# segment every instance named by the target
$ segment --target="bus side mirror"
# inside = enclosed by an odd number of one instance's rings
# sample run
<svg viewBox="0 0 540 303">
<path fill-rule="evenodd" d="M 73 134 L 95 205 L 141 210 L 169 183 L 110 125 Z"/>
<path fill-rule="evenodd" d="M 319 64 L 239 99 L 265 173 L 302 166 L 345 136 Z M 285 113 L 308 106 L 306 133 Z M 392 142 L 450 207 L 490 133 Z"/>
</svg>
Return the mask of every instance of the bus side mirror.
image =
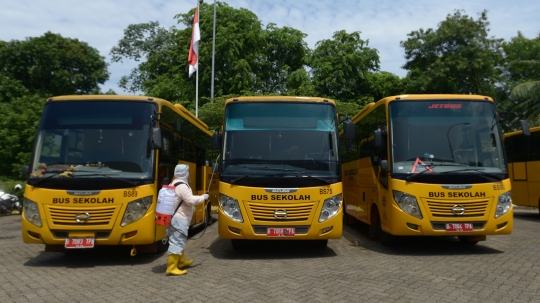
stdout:
<svg viewBox="0 0 540 303">
<path fill-rule="evenodd" d="M 386 160 L 381 160 L 380 163 L 380 167 L 382 171 L 387 171 L 388 169 L 388 161 Z"/>
<path fill-rule="evenodd" d="M 528 123 L 527 120 L 520 120 L 521 127 L 524 135 L 526 136 L 530 136 L 530 128 Z"/>
<path fill-rule="evenodd" d="M 381 129 L 378 129 L 374 131 L 374 147 L 377 148 L 383 148 L 384 146 L 382 131 Z"/>
<path fill-rule="evenodd" d="M 348 118 L 344 121 L 343 122 L 344 138 L 347 140 L 353 140 L 355 136 L 355 126 L 351 119 L 349 118 Z"/>
<path fill-rule="evenodd" d="M 152 129 L 152 137 L 153 149 L 159 149 L 162 147 L 162 143 L 161 132 L 160 128 L 156 127 Z"/>
<path fill-rule="evenodd" d="M 212 137 L 212 149 L 217 150 L 219 150 L 221 147 L 221 136 L 218 130 L 215 130 Z"/>
<path fill-rule="evenodd" d="M 30 171 L 29 166 L 23 166 L 22 169 L 22 174 L 24 177 L 28 177 L 30 175 Z"/>
</svg>

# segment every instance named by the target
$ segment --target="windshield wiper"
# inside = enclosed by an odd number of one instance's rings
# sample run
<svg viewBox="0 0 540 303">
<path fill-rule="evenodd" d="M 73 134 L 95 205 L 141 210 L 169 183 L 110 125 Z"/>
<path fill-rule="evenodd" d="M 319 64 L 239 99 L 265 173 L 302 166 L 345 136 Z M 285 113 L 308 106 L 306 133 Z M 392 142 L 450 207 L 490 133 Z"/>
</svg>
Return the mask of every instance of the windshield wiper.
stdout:
<svg viewBox="0 0 540 303">
<path fill-rule="evenodd" d="M 290 172 L 289 175 L 293 175 L 295 177 L 306 177 L 316 179 L 326 183 L 326 184 L 330 184 L 331 183 L 329 180 L 319 177 L 307 174 L 307 172 Z M 285 177 L 288 175 L 282 175 Z M 298 176 L 301 175 L 303 176 Z"/>
<path fill-rule="evenodd" d="M 230 181 L 231 183 L 232 184 L 233 184 L 240 180 L 245 178 L 255 173 L 252 173 L 254 172 L 247 174 L 239 177 Z"/>
<path fill-rule="evenodd" d="M 258 167 L 260 168 L 253 167 L 255 168 L 250 168 L 250 169 L 267 170 L 273 170 L 288 171 L 292 171 L 292 169 L 285 168 L 281 168 L 265 167 Z"/>
<path fill-rule="evenodd" d="M 41 183 L 46 180 L 54 177 L 64 172 L 65 171 L 60 171 L 58 172 L 57 172 L 49 176 L 42 178 L 39 179 L 32 185 L 35 186 Z"/>
<path fill-rule="evenodd" d="M 450 171 L 441 172 L 440 174 L 444 174 L 456 172 L 467 171 L 475 171 L 483 174 L 484 175 L 491 177 L 497 180 L 501 180 L 504 178 L 500 176 L 492 173 L 485 172 L 484 169 L 485 168 L 469 168 L 467 169 L 462 169 Z"/>
<path fill-rule="evenodd" d="M 426 172 L 431 170 L 431 172 L 433 172 L 432 168 L 439 166 L 445 166 L 444 164 L 438 165 L 430 165 L 424 164 L 426 165 L 421 165 L 424 166 L 425 170 L 421 172 L 414 174 L 408 175 L 405 179 L 407 180 L 405 181 L 410 181 L 415 178 L 419 175 L 420 175 Z M 449 164 L 448 166 L 450 166 Z"/>
<path fill-rule="evenodd" d="M 113 179 L 116 180 L 122 181 L 129 184 L 134 186 L 138 186 L 139 184 L 137 183 L 126 179 L 113 177 L 109 175 L 105 174 L 94 173 L 90 174 L 79 175 L 80 177 L 93 176 L 100 176 Z M 78 171 L 81 172 L 89 172 L 87 171 Z"/>
</svg>

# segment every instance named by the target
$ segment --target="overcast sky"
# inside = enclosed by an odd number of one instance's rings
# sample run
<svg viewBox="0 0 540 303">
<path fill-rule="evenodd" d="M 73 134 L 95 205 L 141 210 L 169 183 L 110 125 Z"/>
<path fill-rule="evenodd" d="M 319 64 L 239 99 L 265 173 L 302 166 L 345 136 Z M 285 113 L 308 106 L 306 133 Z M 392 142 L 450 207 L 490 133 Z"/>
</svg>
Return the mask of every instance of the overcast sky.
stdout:
<svg viewBox="0 0 540 303">
<path fill-rule="evenodd" d="M 401 67 L 405 62 L 400 42 L 407 39 L 407 34 L 414 30 L 434 28 L 456 9 L 464 9 L 465 13 L 476 20 L 480 12 L 487 9 L 491 36 L 508 40 L 520 31 L 528 38 L 536 38 L 540 32 L 540 1 L 532 0 L 457 0 L 450 1 L 422 0 L 351 0 L 333 1 L 311 0 L 225 0 L 233 8 L 247 8 L 258 16 L 264 26 L 271 22 L 280 27 L 287 26 L 297 29 L 307 34 L 306 41 L 311 49 L 319 40 L 330 39 L 335 31 L 344 30 L 348 32 L 360 31 L 362 40 L 369 40 L 369 47 L 378 49 L 381 62 L 381 70 L 390 72 L 402 77 L 407 73 Z M 180 28 L 173 17 L 179 13 L 186 13 L 198 3 L 193 0 L 157 0 L 149 1 L 127 0 L 103 0 L 81 1 L 55 0 L 0 0 L 0 41 L 23 40 L 28 37 L 40 36 L 48 31 L 86 42 L 100 52 L 109 63 L 110 79 L 102 87 L 103 92 L 112 89 L 119 94 L 127 94 L 116 85 L 121 77 L 129 74 L 130 70 L 136 66 L 134 62 L 110 63 L 110 50 L 123 37 L 123 31 L 128 25 L 158 21 L 162 27 L 169 28 L 173 26 Z M 211 37 L 202 37 L 201 43 L 211 43 Z M 212 4 L 214 0 L 204 0 Z"/>
</svg>

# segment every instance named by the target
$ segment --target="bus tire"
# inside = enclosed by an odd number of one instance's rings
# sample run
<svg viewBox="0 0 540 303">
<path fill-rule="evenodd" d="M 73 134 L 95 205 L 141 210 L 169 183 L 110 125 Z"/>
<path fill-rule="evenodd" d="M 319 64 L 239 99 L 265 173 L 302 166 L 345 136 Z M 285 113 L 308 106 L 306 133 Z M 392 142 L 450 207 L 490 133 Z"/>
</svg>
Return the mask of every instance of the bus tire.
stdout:
<svg viewBox="0 0 540 303">
<path fill-rule="evenodd" d="M 387 246 L 392 246 L 395 244 L 396 240 L 395 236 L 387 233 L 382 230 L 381 222 L 379 213 L 378 208 L 374 206 L 371 212 L 371 223 L 369 226 L 369 237 L 374 240 L 378 239 L 382 245 Z"/>
<path fill-rule="evenodd" d="M 162 253 L 168 250 L 169 246 L 169 241 L 168 237 L 166 237 L 156 242 L 156 252 L 158 253 Z"/>
<path fill-rule="evenodd" d="M 205 218 L 207 226 L 208 226 L 212 225 L 213 221 L 213 220 L 211 212 L 211 208 L 210 201 L 207 205 L 206 210 L 206 214 Z"/>
<path fill-rule="evenodd" d="M 349 216 L 346 212 L 346 205 L 347 204 L 343 203 L 343 225 L 350 225 Z"/>
<path fill-rule="evenodd" d="M 368 235 L 370 239 L 375 240 L 379 239 L 381 230 L 381 225 L 379 217 L 379 215 L 377 207 L 373 206 L 371 211 L 370 222 L 368 233 Z"/>
<path fill-rule="evenodd" d="M 459 242 L 465 245 L 475 245 L 480 241 L 471 241 L 469 236 L 458 236 Z"/>
</svg>

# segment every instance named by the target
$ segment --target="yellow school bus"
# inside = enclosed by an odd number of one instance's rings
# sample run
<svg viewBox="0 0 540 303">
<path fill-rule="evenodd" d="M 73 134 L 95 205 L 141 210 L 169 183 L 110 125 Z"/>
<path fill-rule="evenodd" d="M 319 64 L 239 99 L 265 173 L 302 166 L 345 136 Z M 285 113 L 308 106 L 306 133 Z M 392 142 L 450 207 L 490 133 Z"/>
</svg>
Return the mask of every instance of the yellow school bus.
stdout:
<svg viewBox="0 0 540 303">
<path fill-rule="evenodd" d="M 396 236 L 457 236 L 461 242 L 473 244 L 486 239 L 486 235 L 510 234 L 513 226 L 511 187 L 508 175 L 501 131 L 493 100 L 489 97 L 472 95 L 403 95 L 384 98 L 368 105 L 351 120 L 355 127 L 354 140 L 341 139 L 342 149 L 345 218 L 347 222 L 358 220 L 368 224 L 370 237 L 379 239 L 384 244 L 392 244 Z"/>
<path fill-rule="evenodd" d="M 504 139 L 508 163 L 508 168 L 513 191 L 512 198 L 515 205 L 539 208 L 540 214 L 540 174 L 538 173 L 540 170 L 540 127 L 533 127 L 528 134 L 524 134 L 523 130 L 518 131 L 505 134 Z"/>
<path fill-rule="evenodd" d="M 45 251 L 64 251 L 74 248 L 91 248 L 102 245 L 124 245 L 133 247 L 131 254 L 136 254 L 138 250 L 144 252 L 161 252 L 167 250 L 168 242 L 164 226 L 155 224 L 156 198 L 162 184 L 169 183 L 174 177 L 173 171 L 176 164 L 183 163 L 190 167 L 191 179 L 189 184 L 195 194 L 202 194 L 210 187 L 210 201 L 196 208 L 191 224 L 192 228 L 211 222 L 212 202 L 217 207 L 217 178 L 211 178 L 213 172 L 208 162 L 213 158 L 211 147 L 212 134 L 205 124 L 180 105 L 156 98 L 137 96 L 96 95 L 92 96 L 61 96 L 48 99 L 44 108 L 35 140 L 30 166 L 23 169 L 23 173 L 28 177 L 24 195 L 22 223 L 22 238 L 25 243 L 45 244 Z M 214 186 L 208 186 L 211 179 Z"/>
<path fill-rule="evenodd" d="M 242 249 L 248 240 L 309 240 L 314 247 L 325 248 L 328 240 L 342 237 L 342 191 L 338 125 L 335 102 L 328 99 L 308 97 L 241 97 L 226 100 L 224 118 L 223 132 L 215 131 L 213 146 L 221 150 L 220 169 L 218 226 L 220 239 L 232 239 L 233 249 Z"/>
</svg>

